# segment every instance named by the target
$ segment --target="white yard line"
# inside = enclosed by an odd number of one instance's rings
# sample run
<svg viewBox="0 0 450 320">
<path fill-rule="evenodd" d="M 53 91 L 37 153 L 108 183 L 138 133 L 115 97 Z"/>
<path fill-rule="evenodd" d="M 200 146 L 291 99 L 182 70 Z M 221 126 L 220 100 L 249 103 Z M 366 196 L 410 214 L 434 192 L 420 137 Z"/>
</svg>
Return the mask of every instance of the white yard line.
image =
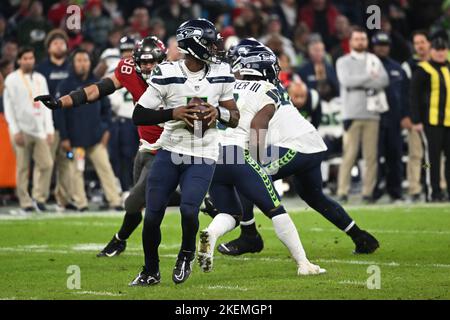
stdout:
<svg viewBox="0 0 450 320">
<path fill-rule="evenodd" d="M 124 212 L 110 211 L 91 211 L 82 213 L 74 212 L 60 212 L 40 213 L 36 213 L 25 215 L 13 215 L 4 213 L 0 214 L 0 221 L 5 220 L 36 220 L 59 219 L 72 218 L 95 217 L 115 218 L 124 216 Z M 377 211 L 380 213 L 386 213 L 393 209 L 399 209 L 399 213 L 407 214 L 412 210 L 417 209 L 442 208 L 444 212 L 450 212 L 450 207 L 447 203 L 438 204 L 431 204 L 424 203 L 420 204 L 399 204 L 365 205 L 357 204 L 359 205 L 345 205 L 345 208 L 353 211 L 357 210 L 372 211 Z M 302 214 L 305 212 L 313 212 L 315 211 L 301 202 L 296 203 L 296 199 L 290 199 L 286 205 L 291 214 Z M 169 207 L 166 214 L 179 214 L 179 207 Z M 17 208 L 11 208 L 12 211 L 17 211 Z M 258 209 L 255 211 L 261 213 Z"/>
<path fill-rule="evenodd" d="M 91 291 L 73 291 L 72 294 L 81 295 L 89 295 L 106 296 L 112 296 L 116 297 L 121 296 L 125 296 L 122 294 L 118 294 L 110 292 L 102 291 L 103 292 Z"/>
</svg>

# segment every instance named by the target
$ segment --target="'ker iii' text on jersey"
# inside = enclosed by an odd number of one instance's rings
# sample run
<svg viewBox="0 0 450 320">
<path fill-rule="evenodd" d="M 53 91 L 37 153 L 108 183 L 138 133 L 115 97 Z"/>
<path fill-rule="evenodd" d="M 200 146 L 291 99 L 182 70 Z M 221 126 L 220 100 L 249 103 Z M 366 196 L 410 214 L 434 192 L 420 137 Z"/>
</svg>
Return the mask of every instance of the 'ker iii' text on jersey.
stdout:
<svg viewBox="0 0 450 320">
<path fill-rule="evenodd" d="M 146 91 L 142 96 L 138 103 L 145 108 L 159 109 L 162 105 L 164 109 L 171 109 L 188 104 L 189 100 L 194 97 L 198 97 L 214 106 L 218 106 L 220 101 L 227 101 L 233 99 L 233 87 L 235 80 L 233 74 L 231 74 L 229 65 L 223 63 L 206 65 L 204 69 L 194 73 L 189 71 L 185 65 L 184 59 L 176 62 L 165 62 L 160 64 L 153 70 L 152 75 L 148 81 L 149 86 Z M 180 154 L 217 160 L 219 155 L 218 134 L 217 129 L 213 128 L 206 131 L 205 135 L 201 138 L 196 137 L 186 129 L 186 124 L 184 121 L 172 120 L 165 123 L 164 130 L 160 138 L 151 148 L 162 148 L 169 151 Z"/>
</svg>

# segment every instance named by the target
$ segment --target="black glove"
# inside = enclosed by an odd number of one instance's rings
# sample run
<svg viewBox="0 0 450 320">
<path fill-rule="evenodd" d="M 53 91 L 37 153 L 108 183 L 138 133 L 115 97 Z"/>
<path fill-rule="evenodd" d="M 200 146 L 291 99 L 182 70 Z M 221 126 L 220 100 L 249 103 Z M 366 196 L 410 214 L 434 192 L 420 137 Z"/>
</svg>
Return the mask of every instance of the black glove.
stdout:
<svg viewBox="0 0 450 320">
<path fill-rule="evenodd" d="M 34 98 L 34 101 L 40 101 L 48 108 L 52 110 L 54 110 L 62 108 L 62 104 L 60 100 L 55 99 L 53 96 L 49 95 L 41 95 Z"/>
</svg>

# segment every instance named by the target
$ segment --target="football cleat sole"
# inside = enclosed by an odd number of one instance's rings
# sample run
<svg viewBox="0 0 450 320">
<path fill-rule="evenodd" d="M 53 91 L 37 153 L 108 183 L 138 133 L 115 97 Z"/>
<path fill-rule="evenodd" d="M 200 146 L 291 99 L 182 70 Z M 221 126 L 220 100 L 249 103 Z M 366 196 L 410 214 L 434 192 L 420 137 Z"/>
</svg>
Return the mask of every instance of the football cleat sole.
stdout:
<svg viewBox="0 0 450 320">
<path fill-rule="evenodd" d="M 203 272 L 211 272 L 213 267 L 213 256 L 211 252 L 210 236 L 208 230 L 204 230 L 200 232 L 199 239 L 200 237 L 199 244 L 198 255 L 197 257 L 199 266 Z"/>
</svg>

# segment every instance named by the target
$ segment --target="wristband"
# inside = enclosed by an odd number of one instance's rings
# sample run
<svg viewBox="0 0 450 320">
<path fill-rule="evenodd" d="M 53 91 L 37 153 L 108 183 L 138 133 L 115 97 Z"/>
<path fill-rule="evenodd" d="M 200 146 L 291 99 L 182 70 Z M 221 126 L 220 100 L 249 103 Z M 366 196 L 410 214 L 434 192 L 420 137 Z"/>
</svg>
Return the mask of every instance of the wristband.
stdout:
<svg viewBox="0 0 450 320">
<path fill-rule="evenodd" d="M 68 95 L 72 98 L 73 104 L 73 106 L 76 106 L 81 105 L 87 103 L 87 97 L 86 93 L 82 87 L 81 89 L 73 91 Z"/>
<path fill-rule="evenodd" d="M 218 111 L 219 116 L 218 114 L 219 121 L 225 123 L 229 123 L 229 122 L 231 118 L 231 114 L 229 110 L 223 107 L 219 106 L 217 107 L 216 107 Z"/>
</svg>

